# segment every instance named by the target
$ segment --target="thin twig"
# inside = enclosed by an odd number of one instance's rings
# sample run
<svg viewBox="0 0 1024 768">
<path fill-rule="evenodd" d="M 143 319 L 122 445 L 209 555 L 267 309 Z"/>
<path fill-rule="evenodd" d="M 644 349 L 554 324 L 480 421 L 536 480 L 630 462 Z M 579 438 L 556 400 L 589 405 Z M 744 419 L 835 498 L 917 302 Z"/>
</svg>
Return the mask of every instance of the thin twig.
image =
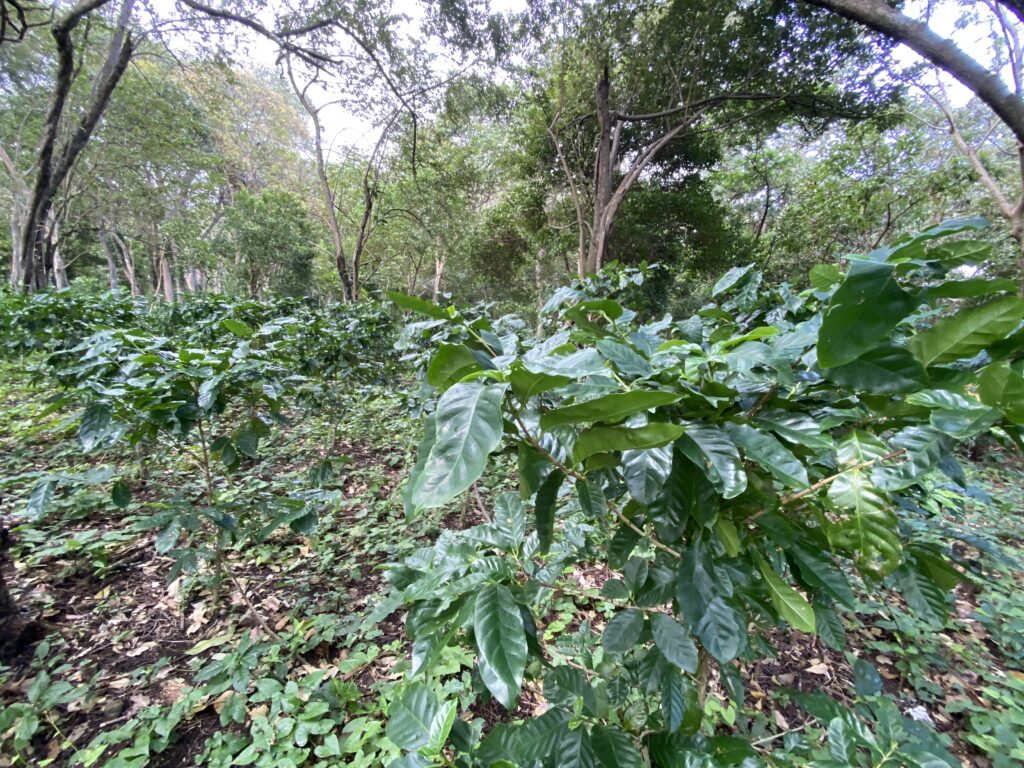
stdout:
<svg viewBox="0 0 1024 768">
<path fill-rule="evenodd" d="M 783 497 L 780 502 L 780 506 L 785 506 L 814 493 L 822 488 L 827 486 L 847 473 L 867 468 L 879 463 L 886 461 L 906 453 L 906 449 L 898 449 L 883 456 L 867 461 L 859 463 L 843 469 L 835 474 L 818 481 L 809 487 L 798 492 Z"/>
</svg>

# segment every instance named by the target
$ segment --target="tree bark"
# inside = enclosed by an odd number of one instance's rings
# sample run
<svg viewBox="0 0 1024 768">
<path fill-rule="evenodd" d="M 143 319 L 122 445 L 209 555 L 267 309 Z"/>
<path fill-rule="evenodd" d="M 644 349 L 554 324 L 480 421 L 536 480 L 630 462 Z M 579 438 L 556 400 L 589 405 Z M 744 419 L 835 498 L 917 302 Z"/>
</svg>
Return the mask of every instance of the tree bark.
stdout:
<svg viewBox="0 0 1024 768">
<path fill-rule="evenodd" d="M 120 285 L 118 277 L 117 261 L 111 244 L 105 221 L 101 221 L 98 233 L 101 246 L 107 261 L 109 288 L 114 293 L 120 293 Z"/>
<path fill-rule="evenodd" d="M 998 73 L 988 70 L 950 40 L 935 33 L 924 23 L 903 14 L 882 0 L 803 0 L 814 5 L 826 8 L 868 27 L 906 45 L 936 66 L 950 74 L 987 104 L 1015 135 L 1024 144 L 1024 101 L 1007 88 Z M 1003 3 L 1016 12 L 1015 3 Z"/>
<path fill-rule="evenodd" d="M 290 82 L 300 103 L 311 119 L 314 127 L 314 138 L 315 160 L 320 192 L 331 237 L 335 265 L 341 284 L 343 302 L 354 301 L 358 290 L 355 275 L 356 269 L 354 265 L 351 277 L 345 257 L 341 231 L 337 216 L 335 194 L 330 185 L 323 146 L 322 135 L 322 127 L 319 120 L 319 111 L 308 98 L 307 93 L 310 83 L 304 88 L 300 88 L 294 76 L 290 60 L 287 56 L 285 60 Z"/>
<path fill-rule="evenodd" d="M 139 296 L 144 295 L 138 279 L 134 256 L 131 250 L 130 244 L 117 232 L 111 232 L 110 237 L 117 246 L 120 253 L 125 274 L 132 296 Z"/>
<path fill-rule="evenodd" d="M 81 152 L 87 144 L 104 112 L 114 89 L 120 80 L 134 51 L 135 44 L 127 30 L 135 0 L 124 0 L 105 64 L 95 79 L 89 100 L 82 111 L 77 125 L 61 145 L 57 146 L 66 118 L 67 102 L 75 75 L 75 54 L 72 32 L 85 17 L 109 2 L 109 0 L 82 0 L 54 24 L 51 30 L 57 47 L 58 63 L 54 89 L 44 122 L 37 154 L 37 173 L 21 224 L 21 240 L 16 249 L 20 250 L 19 283 L 25 290 L 44 288 L 49 269 L 45 227 L 56 194 Z"/>
<path fill-rule="evenodd" d="M 599 271 L 602 265 L 611 223 L 611 219 L 605 215 L 612 198 L 613 190 L 613 175 L 615 160 L 613 133 L 618 133 L 618 124 L 614 119 L 610 106 L 610 82 L 608 69 L 606 66 L 595 87 L 595 97 L 599 129 L 599 135 L 594 170 L 594 184 L 595 194 L 593 216 L 589 244 L 585 259 L 579 266 L 579 277 Z"/>
</svg>

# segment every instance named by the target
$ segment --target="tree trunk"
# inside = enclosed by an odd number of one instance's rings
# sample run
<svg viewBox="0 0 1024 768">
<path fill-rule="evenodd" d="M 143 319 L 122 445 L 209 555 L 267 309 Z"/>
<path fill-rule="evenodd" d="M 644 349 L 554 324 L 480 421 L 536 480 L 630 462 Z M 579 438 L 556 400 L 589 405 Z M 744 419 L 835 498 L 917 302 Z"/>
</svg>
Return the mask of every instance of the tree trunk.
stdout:
<svg viewBox="0 0 1024 768">
<path fill-rule="evenodd" d="M 132 296 L 140 296 L 144 294 L 138 279 L 134 256 L 131 250 L 130 244 L 117 232 L 111 232 L 111 237 L 117 246 L 121 256 L 126 278 L 129 284 L 130 289 Z"/>
<path fill-rule="evenodd" d="M 44 120 L 37 156 L 37 172 L 21 223 L 21 239 L 15 250 L 19 251 L 19 283 L 26 290 L 44 289 L 52 269 L 51 254 L 46 238 L 46 228 L 58 190 L 91 137 L 109 102 L 110 97 L 123 74 L 134 51 L 134 43 L 127 30 L 135 0 L 124 0 L 104 64 L 94 81 L 88 101 L 80 113 L 75 113 L 76 126 L 68 131 L 67 103 L 76 71 L 75 53 L 72 32 L 84 18 L 105 4 L 107 0 L 82 1 L 52 25 L 51 30 L 57 48 L 58 60 L 53 92 Z M 67 133 L 67 138 L 58 146 L 58 141 Z"/>
<path fill-rule="evenodd" d="M 163 247 L 159 250 L 158 262 L 160 274 L 160 279 L 164 300 L 172 304 L 175 300 L 175 292 L 171 264 Z"/>
<path fill-rule="evenodd" d="M 120 293 L 120 286 L 118 276 L 117 262 L 110 240 L 105 221 L 101 220 L 98 232 L 99 240 L 107 262 L 109 286 L 110 290 L 114 293 Z"/>
<path fill-rule="evenodd" d="M 610 107 L 610 83 L 608 69 L 606 66 L 596 86 L 595 93 L 599 130 L 599 136 L 594 169 L 594 204 L 593 217 L 588 249 L 585 260 L 577 266 L 580 277 L 599 271 L 603 263 L 605 249 L 612 219 L 607 214 L 613 193 L 614 150 L 616 126 Z"/>
<path fill-rule="evenodd" d="M 335 265 L 342 287 L 343 302 L 354 301 L 358 291 L 357 266 L 354 262 L 351 278 L 344 254 L 343 243 L 335 205 L 335 195 L 330 186 L 323 147 L 322 128 L 319 119 L 319 110 L 313 106 L 306 94 L 310 84 L 303 88 L 299 87 L 291 67 L 291 61 L 286 56 L 285 61 L 289 77 L 294 91 L 302 106 L 312 120 L 314 129 L 314 139 L 315 159 L 321 199 L 324 206 L 333 248 Z"/>
<path fill-rule="evenodd" d="M 442 255 L 438 255 L 435 259 L 435 271 L 433 279 L 432 294 L 432 301 L 437 302 L 440 292 L 443 274 L 446 264 L 446 257 Z M 439 248 L 439 254 L 444 253 Z"/>
</svg>

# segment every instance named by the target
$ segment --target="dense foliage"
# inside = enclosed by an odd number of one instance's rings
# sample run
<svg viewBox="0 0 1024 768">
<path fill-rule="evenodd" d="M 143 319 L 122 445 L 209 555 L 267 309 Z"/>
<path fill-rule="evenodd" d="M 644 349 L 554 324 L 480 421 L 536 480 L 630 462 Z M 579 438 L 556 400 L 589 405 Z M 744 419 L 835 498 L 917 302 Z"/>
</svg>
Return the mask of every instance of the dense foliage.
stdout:
<svg viewBox="0 0 1024 768">
<path fill-rule="evenodd" d="M 539 678 L 552 709 L 522 726 L 498 726 L 479 743 L 428 685 L 412 684 L 392 713 L 388 735 L 415 755 L 435 756 L 450 732 L 465 764 L 633 765 L 683 765 L 701 759 L 729 765 L 756 754 L 734 740 L 699 737 L 712 664 L 737 704 L 744 698 L 732 661 L 770 652 L 765 633 L 780 625 L 818 634 L 828 645 L 843 647 L 843 627 L 837 609 L 856 607 L 844 562 L 873 590 L 894 582 L 909 609 L 938 623 L 945 621 L 947 592 L 964 577 L 920 504 L 933 470 L 962 478 L 951 448 L 998 425 L 1020 441 L 1018 334 L 1024 307 L 1011 281 L 957 278 L 958 271 L 985 258 L 987 247 L 972 240 L 940 238 L 977 227 L 976 221 L 951 221 L 852 261 L 845 277 L 832 267 L 812 270 L 812 290 L 768 289 L 752 267 L 732 269 L 714 286 L 713 302 L 685 321 L 664 317 L 645 322 L 590 282 L 558 291 L 544 308 L 559 329 L 544 338 L 496 335 L 487 324 L 399 297 L 399 304 L 449 322 L 465 336 L 461 343 L 443 343 L 427 368 L 427 379 L 441 394 L 428 421 L 406 496 L 410 513 L 443 505 L 469 489 L 485 472 L 491 452 L 516 453 L 520 491 L 496 498 L 490 523 L 442 537 L 392 571 L 390 578 L 411 609 L 405 625 L 413 644 L 413 674 L 427 677 L 448 643 L 467 642 L 475 648 L 480 681 L 507 709 L 514 709 L 526 678 Z M 811 695 L 795 697 L 830 726 L 825 752 L 807 744 L 781 760 L 830 759 L 868 765 L 898 752 L 904 765 L 956 764 L 934 737 L 873 698 L 881 689 L 869 680 L 857 685 L 864 706 L 848 712 Z M 622 575 L 605 583 L 601 594 L 617 607 L 595 644 L 587 630 L 541 643 L 535 613 L 566 568 L 594 562 Z M 863 718 L 886 722 L 886 742 L 863 738 Z M 980 300 L 949 308 L 948 298 Z M 430 764 L 412 756 L 407 765 Z"/>
</svg>

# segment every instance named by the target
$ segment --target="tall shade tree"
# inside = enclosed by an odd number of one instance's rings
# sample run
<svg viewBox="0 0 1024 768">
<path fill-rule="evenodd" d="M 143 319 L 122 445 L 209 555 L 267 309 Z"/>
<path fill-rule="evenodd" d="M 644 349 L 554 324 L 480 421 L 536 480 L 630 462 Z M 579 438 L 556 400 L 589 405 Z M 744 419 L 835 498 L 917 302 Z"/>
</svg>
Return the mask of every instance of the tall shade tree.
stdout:
<svg viewBox="0 0 1024 768">
<path fill-rule="evenodd" d="M 579 233 L 578 272 L 582 274 L 597 271 L 605 262 L 612 225 L 629 191 L 646 177 L 670 178 L 686 171 L 688 146 L 701 134 L 739 123 L 775 124 L 798 115 L 815 119 L 862 115 L 866 99 L 876 98 L 868 69 L 869 47 L 859 40 L 854 26 L 804 5 L 757 2 L 675 0 L 636 0 L 620 3 L 578 3 L 561 23 L 564 31 L 551 52 L 546 94 L 548 131 L 575 207 Z M 864 68 L 859 77 L 841 77 L 856 66 Z"/>
<path fill-rule="evenodd" d="M 48 27 L 56 49 L 50 99 L 40 131 L 32 176 L 26 181 L 20 174 L 11 154 L 0 147 L 0 159 L 12 180 L 12 256 L 10 282 L 13 287 L 43 288 L 52 278 L 54 267 L 54 199 L 95 130 L 118 83 L 124 74 L 136 46 L 130 26 L 135 0 L 124 0 L 118 5 L 102 64 L 94 73 L 87 90 L 79 99 L 72 98 L 72 89 L 82 70 L 83 47 L 86 41 L 75 32 L 86 19 L 95 16 L 112 4 L 111 0 L 82 0 L 65 12 L 54 14 Z"/>
</svg>

